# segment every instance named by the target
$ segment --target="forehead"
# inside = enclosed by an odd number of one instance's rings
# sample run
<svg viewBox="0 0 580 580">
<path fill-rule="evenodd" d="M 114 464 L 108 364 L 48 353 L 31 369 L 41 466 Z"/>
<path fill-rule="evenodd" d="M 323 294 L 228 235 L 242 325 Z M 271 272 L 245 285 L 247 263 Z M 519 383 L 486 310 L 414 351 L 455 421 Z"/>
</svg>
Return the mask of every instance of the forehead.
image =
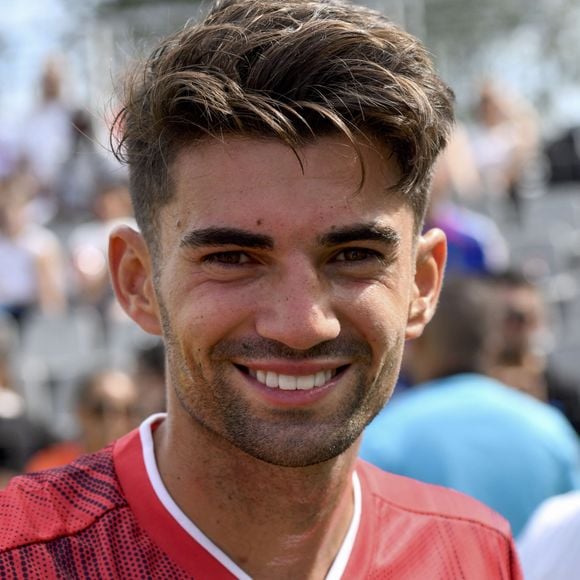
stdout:
<svg viewBox="0 0 580 580">
<path fill-rule="evenodd" d="M 519 287 L 507 288 L 504 293 L 506 303 L 508 307 L 539 315 L 543 314 L 545 309 L 542 295 L 538 289 L 526 286 L 521 286 Z"/>
<path fill-rule="evenodd" d="M 295 151 L 279 141 L 242 138 L 237 137 L 218 142 L 214 140 L 183 148 L 169 169 L 173 188 L 173 199 L 162 212 L 163 220 L 170 228 L 193 227 L 210 222 L 214 225 L 236 225 L 242 227 L 274 227 L 281 233 L 282 229 L 292 224 L 312 227 L 325 221 L 327 227 L 355 221 L 380 221 L 404 213 L 409 217 L 413 213 L 391 189 L 398 181 L 400 176 L 396 163 L 387 152 L 369 143 L 359 144 L 358 151 L 345 139 L 340 137 L 325 137 Z"/>
</svg>

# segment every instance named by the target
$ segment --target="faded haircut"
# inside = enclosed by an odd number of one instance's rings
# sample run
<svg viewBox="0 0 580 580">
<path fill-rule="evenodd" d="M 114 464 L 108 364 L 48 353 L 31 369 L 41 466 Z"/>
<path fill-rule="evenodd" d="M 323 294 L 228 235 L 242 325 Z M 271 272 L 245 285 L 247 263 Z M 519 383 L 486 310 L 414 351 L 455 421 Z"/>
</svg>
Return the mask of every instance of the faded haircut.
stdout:
<svg viewBox="0 0 580 580">
<path fill-rule="evenodd" d="M 433 164 L 446 143 L 453 121 L 453 94 L 437 75 L 424 45 L 374 10 L 331 0 L 228 0 L 216 2 L 203 22 L 188 25 L 164 41 L 130 77 L 125 88 L 123 106 L 114 126 L 121 129 L 121 138 L 114 144 L 117 157 L 130 165 L 130 188 L 136 219 L 148 243 L 155 248 L 159 209 L 172 198 L 170 167 L 181 147 L 207 139 L 234 136 L 280 140 L 295 151 L 322 136 L 345 135 L 357 150 L 364 182 L 364 168 L 357 143 L 372 141 L 396 159 L 401 178 L 394 188 L 413 210 L 417 231 L 424 219 Z"/>
</svg>

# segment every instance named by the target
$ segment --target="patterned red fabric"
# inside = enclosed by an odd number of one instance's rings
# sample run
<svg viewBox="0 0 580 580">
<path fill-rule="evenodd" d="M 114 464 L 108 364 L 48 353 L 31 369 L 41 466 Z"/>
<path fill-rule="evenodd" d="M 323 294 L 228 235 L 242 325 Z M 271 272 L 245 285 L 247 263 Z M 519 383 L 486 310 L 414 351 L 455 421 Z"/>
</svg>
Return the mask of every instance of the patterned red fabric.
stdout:
<svg viewBox="0 0 580 580">
<path fill-rule="evenodd" d="M 139 434 L 135 431 L 111 446 L 95 454 L 82 457 L 66 467 L 15 478 L 7 489 L 0 493 L 0 578 L 108 578 L 188 578 L 211 579 L 232 578 L 231 574 L 181 527 L 158 500 L 147 476 L 142 455 Z M 360 461 L 357 467 L 362 489 L 362 517 L 357 537 L 344 577 L 348 579 L 460 579 L 522 579 L 507 524 L 504 520 L 474 500 L 451 491 L 384 473 Z"/>
<path fill-rule="evenodd" d="M 190 578 L 188 574 L 178 568 L 150 539 L 146 532 L 139 527 L 123 495 L 113 468 L 112 451 L 110 447 L 96 454 L 85 456 L 66 467 L 15 478 L 7 489 L 0 494 L 0 578 L 18 579 L 27 578 L 59 579 L 68 578 Z"/>
<path fill-rule="evenodd" d="M 467 496 L 448 489 L 423 483 L 404 477 L 386 473 L 367 463 L 360 461 L 356 468 L 363 492 L 363 515 L 356 543 L 343 578 L 410 580 L 501 580 L 523 580 L 519 563 L 507 521 L 487 507 Z"/>
</svg>

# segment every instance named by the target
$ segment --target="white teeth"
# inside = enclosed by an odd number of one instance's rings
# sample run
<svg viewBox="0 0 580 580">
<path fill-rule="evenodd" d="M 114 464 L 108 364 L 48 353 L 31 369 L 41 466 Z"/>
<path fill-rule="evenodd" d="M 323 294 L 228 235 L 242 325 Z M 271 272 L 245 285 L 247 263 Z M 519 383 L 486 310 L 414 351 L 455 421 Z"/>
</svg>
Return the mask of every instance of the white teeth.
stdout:
<svg viewBox="0 0 580 580">
<path fill-rule="evenodd" d="M 284 390 L 296 390 L 297 384 L 297 377 L 293 376 L 285 375 L 280 375 L 278 380 L 280 388 Z"/>
<path fill-rule="evenodd" d="M 315 376 L 315 386 L 319 386 L 323 385 L 326 381 L 326 372 L 324 371 L 319 371 Z"/>
<path fill-rule="evenodd" d="M 307 390 L 312 389 L 315 385 L 315 378 L 314 374 L 309 376 L 301 376 L 297 378 L 297 389 L 302 390 Z"/>
<path fill-rule="evenodd" d="M 323 385 L 330 381 L 336 372 L 336 370 L 326 370 L 317 372 L 316 374 L 304 376 L 296 376 L 280 374 L 270 371 L 265 371 L 261 370 L 255 371 L 249 368 L 249 374 L 259 382 L 266 385 L 271 388 L 278 388 L 284 390 L 309 390 Z"/>
</svg>

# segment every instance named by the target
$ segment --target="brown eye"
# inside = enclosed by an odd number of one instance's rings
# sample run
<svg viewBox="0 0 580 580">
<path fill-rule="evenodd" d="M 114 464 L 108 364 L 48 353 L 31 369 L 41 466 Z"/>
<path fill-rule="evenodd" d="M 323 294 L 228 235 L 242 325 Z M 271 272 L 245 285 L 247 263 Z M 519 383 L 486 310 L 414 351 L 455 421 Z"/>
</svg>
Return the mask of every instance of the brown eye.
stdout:
<svg viewBox="0 0 580 580">
<path fill-rule="evenodd" d="M 242 265 L 250 262 L 250 259 L 245 252 L 238 251 L 229 251 L 225 252 L 217 252 L 204 257 L 204 262 L 219 265 L 233 266 L 238 265 Z"/>
<path fill-rule="evenodd" d="M 380 259 L 381 257 L 379 253 L 373 250 L 360 248 L 349 248 L 341 251 L 337 254 L 335 260 L 341 262 L 354 262 L 367 260 L 372 259 Z"/>
</svg>

